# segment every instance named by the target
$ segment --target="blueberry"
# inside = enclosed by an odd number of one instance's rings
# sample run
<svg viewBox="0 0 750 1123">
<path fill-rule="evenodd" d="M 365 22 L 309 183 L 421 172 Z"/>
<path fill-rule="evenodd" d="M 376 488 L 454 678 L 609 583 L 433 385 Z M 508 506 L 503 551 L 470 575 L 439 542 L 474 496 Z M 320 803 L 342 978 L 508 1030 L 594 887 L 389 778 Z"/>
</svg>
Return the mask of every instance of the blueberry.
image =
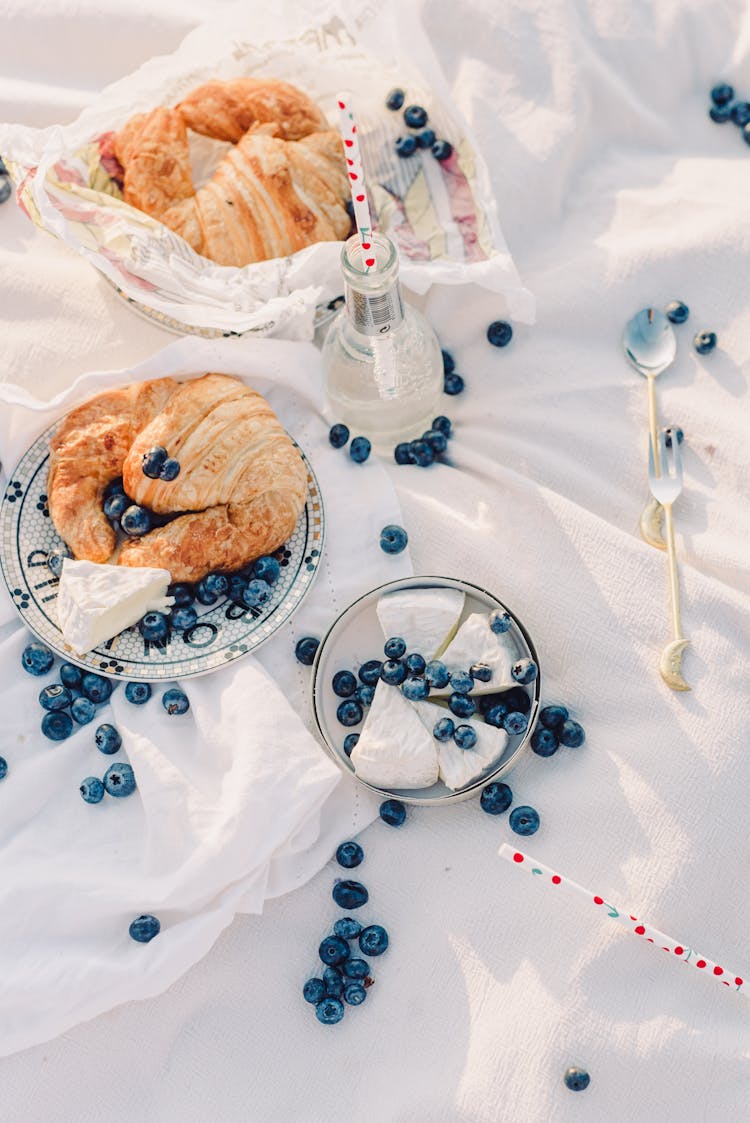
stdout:
<svg viewBox="0 0 750 1123">
<path fill-rule="evenodd" d="M 162 706 L 169 715 L 181 715 L 186 713 L 189 709 L 189 700 L 182 689 L 178 688 L 169 688 L 162 696 Z"/>
<path fill-rule="evenodd" d="M 166 482 L 172 482 L 179 474 L 181 469 L 181 465 L 176 459 L 168 457 L 162 465 L 159 475 L 160 480 Z"/>
<path fill-rule="evenodd" d="M 2 757 L 0 757 L 0 781 L 4 779 L 7 775 L 8 769 L 7 761 Z"/>
<path fill-rule="evenodd" d="M 406 644 L 402 637 L 391 637 L 386 642 L 384 646 L 384 652 L 388 659 L 395 660 L 402 658 L 406 652 Z"/>
<path fill-rule="evenodd" d="M 369 896 L 367 889 L 361 883 L 351 880 L 336 880 L 332 892 L 333 899 L 338 906 L 348 911 L 361 907 L 367 903 Z"/>
<path fill-rule="evenodd" d="M 151 528 L 151 513 L 145 508 L 134 504 L 128 507 L 122 516 L 120 523 L 122 530 L 128 535 L 132 537 L 139 537 L 145 535 Z"/>
<path fill-rule="evenodd" d="M 193 604 L 195 598 L 194 589 L 190 584 L 184 583 L 178 583 L 170 586 L 168 592 L 174 599 L 174 608 L 179 608 L 188 607 Z"/>
<path fill-rule="evenodd" d="M 388 95 L 385 104 L 388 109 L 392 111 L 397 111 L 402 107 L 405 99 L 405 91 L 400 88 L 393 88 Z"/>
<path fill-rule="evenodd" d="M 154 479 L 158 479 L 160 475 L 161 469 L 168 457 L 167 450 L 161 446 L 154 446 L 143 455 L 142 462 L 142 471 L 145 476 Z"/>
<path fill-rule="evenodd" d="M 389 524 L 380 531 L 380 546 L 382 551 L 388 554 L 397 554 L 402 552 L 406 547 L 408 540 L 407 532 L 399 526 L 394 524 Z"/>
<path fill-rule="evenodd" d="M 148 943 L 152 939 L 159 934 L 161 926 L 159 920 L 151 915 L 145 914 L 136 918 L 129 926 L 129 934 L 134 941 L 142 943 Z"/>
<path fill-rule="evenodd" d="M 473 664 L 469 669 L 469 673 L 474 680 L 485 683 L 489 682 L 492 678 L 492 670 L 490 666 L 484 663 L 478 662 Z"/>
<path fill-rule="evenodd" d="M 357 463 L 364 463 L 368 458 L 371 451 L 371 443 L 366 437 L 358 436 L 351 441 L 349 452 L 350 458 Z"/>
<path fill-rule="evenodd" d="M 337 423 L 332 426 L 329 431 L 329 441 L 333 448 L 343 448 L 347 443 L 350 436 L 350 432 L 347 426 L 341 423 Z"/>
<path fill-rule="evenodd" d="M 470 750 L 477 744 L 477 734 L 475 729 L 471 725 L 465 724 L 461 724 L 456 727 L 454 731 L 454 742 L 461 750 Z"/>
<path fill-rule="evenodd" d="M 750 145 L 750 124 L 746 124 L 743 128 L 742 132 L 744 140 L 746 144 Z"/>
<path fill-rule="evenodd" d="M 310 666 L 314 661 L 316 653 L 320 643 L 319 639 L 307 636 L 299 640 L 295 646 L 295 656 L 298 661 L 304 665 Z"/>
<path fill-rule="evenodd" d="M 540 823 L 539 816 L 535 809 L 529 806 L 518 806 L 510 813 L 509 822 L 511 829 L 516 833 L 523 836 L 529 836 L 533 834 L 538 830 Z"/>
<path fill-rule="evenodd" d="M 93 702 L 89 699 L 85 697 L 78 697 L 73 702 L 71 706 L 71 714 L 76 723 L 80 725 L 86 724 L 93 720 L 96 713 L 96 708 Z"/>
<path fill-rule="evenodd" d="M 271 588 L 265 581 L 257 578 L 252 578 L 244 590 L 242 595 L 244 604 L 249 608 L 258 607 L 266 603 L 272 595 Z"/>
<path fill-rule="evenodd" d="M 80 793 L 84 801 L 91 804 L 99 803 L 103 798 L 105 790 L 102 781 L 96 777 L 91 776 L 85 778 L 79 786 Z"/>
<path fill-rule="evenodd" d="M 451 353 L 444 349 L 441 349 L 441 354 L 443 362 L 443 370 L 445 375 L 452 374 L 455 370 L 455 361 Z M 438 428 L 435 425 L 433 427 Z"/>
<path fill-rule="evenodd" d="M 206 585 L 206 577 L 199 581 L 195 587 L 195 598 L 201 605 L 210 606 L 216 603 L 219 598 L 218 594 L 212 591 L 210 587 Z"/>
<path fill-rule="evenodd" d="M 426 680 L 430 688 L 441 689 L 447 686 L 450 680 L 450 676 L 446 666 L 441 660 L 431 660 L 426 666 L 424 674 Z"/>
<path fill-rule="evenodd" d="M 353 750 L 359 740 L 360 734 L 356 733 L 353 733 L 346 736 L 343 743 L 343 748 L 347 757 L 350 757 Z"/>
<path fill-rule="evenodd" d="M 107 701 L 111 696 L 113 687 L 112 683 L 109 679 L 91 672 L 83 674 L 81 685 L 82 692 L 90 701 L 98 705 Z"/>
<path fill-rule="evenodd" d="M 386 684 L 396 686 L 402 684 L 407 676 L 407 669 L 404 663 L 393 659 L 389 659 L 383 663 L 381 670 L 381 678 Z"/>
<path fill-rule="evenodd" d="M 483 811 L 492 815 L 498 815 L 506 811 L 512 803 L 512 791 L 506 784 L 499 782 L 492 782 L 483 789 L 480 799 L 480 805 Z"/>
<path fill-rule="evenodd" d="M 42 720 L 41 727 L 42 733 L 49 739 L 55 741 L 60 741 L 66 739 L 73 732 L 73 722 L 69 714 L 64 711 L 47 712 Z"/>
<path fill-rule="evenodd" d="M 323 981 L 326 995 L 330 997 L 340 997 L 343 992 L 344 983 L 340 969 L 335 966 L 327 966 L 323 972 Z"/>
<path fill-rule="evenodd" d="M 360 949 L 363 954 L 371 956 L 378 956 L 383 954 L 387 950 L 389 943 L 388 933 L 381 925 L 371 925 L 363 929 L 358 940 Z"/>
<path fill-rule="evenodd" d="M 126 495 L 122 493 L 117 493 L 105 499 L 103 507 L 104 513 L 107 518 L 115 522 L 119 521 L 125 512 L 131 504 L 130 498 Z"/>
<path fill-rule="evenodd" d="M 434 463 L 435 457 L 435 453 L 432 446 L 422 439 L 410 442 L 410 450 L 413 463 L 420 467 L 428 467 Z"/>
<path fill-rule="evenodd" d="M 103 779 L 105 789 L 112 797 L 123 798 L 130 795 L 137 787 L 132 767 L 127 762 L 117 762 L 108 768 Z"/>
<path fill-rule="evenodd" d="M 568 1089 L 576 1092 L 585 1090 L 588 1086 L 590 1082 L 590 1077 L 588 1072 L 584 1069 L 577 1066 L 570 1066 L 565 1072 L 563 1078 L 565 1085 Z"/>
<path fill-rule="evenodd" d="M 559 744 L 557 737 L 553 731 L 543 726 L 537 726 L 534 730 L 531 737 L 531 747 L 534 752 L 541 757 L 548 757 L 552 755 L 557 751 Z"/>
<path fill-rule="evenodd" d="M 47 674 L 51 669 L 54 663 L 54 655 L 51 650 L 41 643 L 33 641 L 24 648 L 21 659 L 22 666 L 29 673 L 38 677 Z"/>
<path fill-rule="evenodd" d="M 138 623 L 139 631 L 144 639 L 148 642 L 160 644 L 167 640 L 169 633 L 169 625 L 168 620 L 165 614 L 160 612 L 147 612 Z"/>
<path fill-rule="evenodd" d="M 675 324 L 681 324 L 687 321 L 689 317 L 689 308 L 684 302 L 677 300 L 673 300 L 667 306 L 665 310 L 668 319 Z"/>
<path fill-rule="evenodd" d="M 195 607 L 190 606 L 173 609 L 169 618 L 169 623 L 173 631 L 183 632 L 188 630 L 196 625 L 198 618 Z"/>
<path fill-rule="evenodd" d="M 371 705 L 373 701 L 375 692 L 375 687 L 362 683 L 357 688 L 355 695 L 356 698 L 365 708 Z"/>
<path fill-rule="evenodd" d="M 382 821 L 390 826 L 399 827 L 403 824 L 406 818 L 406 807 L 402 802 L 396 799 L 389 799 L 381 803 L 379 810 L 379 814 Z"/>
<path fill-rule="evenodd" d="M 53 575 L 59 579 L 61 575 L 64 561 L 67 558 L 72 558 L 72 554 L 67 547 L 63 545 L 50 551 L 47 558 L 47 567 Z"/>
<path fill-rule="evenodd" d="M 461 375 L 455 372 L 444 376 L 443 390 L 446 395 L 455 396 L 463 392 L 465 385 L 464 380 Z"/>
<path fill-rule="evenodd" d="M 316 1006 L 325 996 L 325 986 L 321 978 L 311 978 L 304 983 L 303 990 L 303 996 L 306 1001 Z"/>
<path fill-rule="evenodd" d="M 463 719 L 468 719 L 476 712 L 476 704 L 474 700 L 467 695 L 459 693 L 454 693 L 449 696 L 448 703 L 451 712 L 456 716 Z"/>
<path fill-rule="evenodd" d="M 240 574 L 232 574 L 229 579 L 229 586 L 227 595 L 232 602 L 238 605 L 244 606 L 244 593 L 248 584 L 248 579 Z"/>
<path fill-rule="evenodd" d="M 427 124 L 428 116 L 427 112 L 423 107 L 416 105 L 411 105 L 405 109 L 403 115 L 405 123 L 409 128 L 418 129 L 422 129 Z"/>
<path fill-rule="evenodd" d="M 315 1013 L 317 1020 L 323 1024 L 330 1025 L 340 1022 L 344 1016 L 344 1007 L 342 1003 L 338 998 L 332 997 L 327 997 L 316 1004 Z"/>
<path fill-rule="evenodd" d="M 363 715 L 363 709 L 359 702 L 352 699 L 348 699 L 340 703 L 336 711 L 336 715 L 338 722 L 346 727 L 354 726 L 358 724 L 362 721 Z"/>
<path fill-rule="evenodd" d="M 489 615 L 488 620 L 490 629 L 497 634 L 503 634 L 508 631 L 511 625 L 511 618 L 508 612 L 501 608 L 493 610 Z"/>
<path fill-rule="evenodd" d="M 712 105 L 709 109 L 709 115 L 712 121 L 721 124 L 727 123 L 732 120 L 732 113 L 730 105 L 724 105 L 720 106 Z"/>
<path fill-rule="evenodd" d="M 118 730 L 110 724 L 106 723 L 101 725 L 96 729 L 94 737 L 95 743 L 100 752 L 106 755 L 114 755 L 120 748 L 122 744 L 122 739 Z"/>
<path fill-rule="evenodd" d="M 426 662 L 424 658 L 420 653 L 415 652 L 408 654 L 405 661 L 407 669 L 411 674 L 419 676 L 424 674 L 426 670 Z"/>
<path fill-rule="evenodd" d="M 132 704 L 139 705 L 145 704 L 150 699 L 152 692 L 151 684 L 142 682 L 128 682 L 125 687 L 125 697 L 128 702 Z"/>
<path fill-rule="evenodd" d="M 461 671 L 456 671 L 450 674 L 450 683 L 454 691 L 459 694 L 468 695 L 472 690 L 474 686 L 474 680 L 469 672 Z"/>
<path fill-rule="evenodd" d="M 359 678 L 362 683 L 371 686 L 375 686 L 380 678 L 382 667 L 382 661 L 372 659 L 367 661 L 360 666 L 358 673 Z"/>
<path fill-rule="evenodd" d="M 702 355 L 711 353 L 715 348 L 717 344 L 717 337 L 714 332 L 706 331 L 702 331 L 695 335 L 693 342 L 696 352 Z"/>
<path fill-rule="evenodd" d="M 511 341 L 513 334 L 512 326 L 508 323 L 504 321 L 499 320 L 493 322 L 488 326 L 486 334 L 488 341 L 494 346 L 500 348 L 507 346 Z"/>
<path fill-rule="evenodd" d="M 338 697 L 345 698 L 351 697 L 355 693 L 357 686 L 357 680 L 354 674 L 348 670 L 342 670 L 335 673 L 332 679 L 332 690 Z"/>
<path fill-rule="evenodd" d="M 407 158 L 412 156 L 416 152 L 417 146 L 417 140 L 412 136 L 408 135 L 403 137 L 398 137 L 395 142 L 395 150 L 397 155 L 402 158 Z"/>
<path fill-rule="evenodd" d="M 509 735 L 520 735 L 526 731 L 528 724 L 528 719 L 525 715 L 517 711 L 513 711 L 506 714 L 503 720 L 503 727 Z"/>
<path fill-rule="evenodd" d="M 450 438 L 452 434 L 452 428 L 450 420 L 445 415 L 440 415 L 434 419 L 431 427 L 433 431 L 441 432 L 446 438 Z"/>
<path fill-rule="evenodd" d="M 435 454 L 439 455 L 445 452 L 447 448 L 447 438 L 444 433 L 436 430 L 428 430 L 423 433 L 422 438 L 432 449 Z"/>
<path fill-rule="evenodd" d="M 354 939 L 359 935 L 362 930 L 362 926 L 360 922 L 350 917 L 344 917 L 337 920 L 334 924 L 334 934 L 348 940 Z M 354 960 L 349 960 L 346 966 L 345 971 L 349 972 L 350 965 L 360 961 Z"/>
<path fill-rule="evenodd" d="M 44 687 L 38 697 L 39 702 L 44 710 L 53 712 L 65 709 L 71 704 L 72 700 L 71 691 L 65 686 L 57 683 Z"/>
<path fill-rule="evenodd" d="M 527 685 L 535 680 L 538 673 L 538 669 L 536 664 L 531 658 L 524 658 L 514 663 L 511 668 L 511 677 L 518 683 L 522 685 Z"/>
<path fill-rule="evenodd" d="M 223 596 L 227 593 L 229 586 L 229 581 L 226 575 L 219 573 L 210 573 L 204 578 L 202 582 L 206 589 L 217 597 Z"/>
<path fill-rule="evenodd" d="M 716 106 L 723 106 L 730 102 L 734 99 L 734 90 L 732 86 L 725 83 L 721 83 L 712 88 L 711 93 L 711 99 Z"/>
<path fill-rule="evenodd" d="M 366 1000 L 367 992 L 363 984 L 355 981 L 347 984 L 344 989 L 344 999 L 347 1004 L 355 1006 L 361 1004 Z"/>
<path fill-rule="evenodd" d="M 348 978 L 357 980 L 366 978 L 369 974 L 369 965 L 365 960 L 358 958 L 350 958 L 343 964 L 342 969 L 343 975 Z M 359 930 L 358 935 L 362 932 L 362 926 L 358 925 Z M 351 924 L 358 924 L 355 920 Z"/>
<path fill-rule="evenodd" d="M 60 668 L 60 679 L 63 685 L 71 689 L 80 689 L 82 673 L 78 667 L 70 663 L 63 663 Z"/>
<path fill-rule="evenodd" d="M 343 938 L 336 936 L 329 936 L 324 939 L 319 946 L 319 956 L 322 962 L 327 965 L 337 965 L 342 963 L 350 957 L 351 953 L 349 945 Z"/>
<path fill-rule="evenodd" d="M 269 585 L 273 585 L 278 581 L 280 574 L 280 562 L 274 557 L 269 555 L 265 555 L 255 560 L 253 567 L 253 576 L 264 581 Z"/>
<path fill-rule="evenodd" d="M 453 146 L 447 141 L 442 139 L 435 142 L 432 146 L 432 153 L 436 160 L 440 162 L 447 160 L 453 153 Z"/>
<path fill-rule="evenodd" d="M 503 722 L 509 711 L 508 703 L 500 702 L 491 706 L 484 711 L 485 720 L 486 724 L 499 728 L 503 727 Z"/>
<path fill-rule="evenodd" d="M 539 718 L 540 722 L 545 728 L 555 731 L 569 716 L 567 708 L 561 705 L 550 705 L 545 707 L 540 711 Z"/>
<path fill-rule="evenodd" d="M 105 499 L 114 494 L 124 494 L 124 483 L 122 475 L 111 480 L 105 487 L 103 494 Z"/>
<path fill-rule="evenodd" d="M 3 173 L 0 177 L 0 205 L 6 202 L 10 197 L 12 193 L 12 184 L 9 176 Z"/>
<path fill-rule="evenodd" d="M 433 737 L 440 742 L 448 742 L 453 736 L 455 728 L 455 724 L 450 717 L 445 717 L 438 720 L 433 727 Z"/>
<path fill-rule="evenodd" d="M 515 710 L 523 714 L 528 714 L 531 708 L 531 701 L 526 691 L 519 685 L 511 688 L 503 692 L 502 699 L 508 706 L 509 711 Z"/>
<path fill-rule="evenodd" d="M 394 458 L 397 464 L 403 465 L 413 463 L 411 447 L 411 443 L 407 442 L 401 442 L 394 448 Z"/>
<path fill-rule="evenodd" d="M 402 692 L 407 699 L 411 701 L 421 701 L 427 698 L 429 691 L 429 687 L 424 678 L 411 675 L 404 680 L 401 686 Z"/>
<path fill-rule="evenodd" d="M 744 101 L 734 102 L 731 111 L 731 117 L 735 124 L 741 127 L 745 126 L 750 120 L 750 103 Z"/>
<path fill-rule="evenodd" d="M 582 726 L 578 723 L 570 719 L 564 721 L 557 732 L 558 738 L 561 744 L 569 748 L 577 748 L 583 745 L 585 741 L 585 732 Z"/>
<path fill-rule="evenodd" d="M 335 856 L 338 864 L 345 868 L 354 868 L 363 862 L 364 852 L 361 846 L 355 842 L 351 841 L 347 841 L 338 846 Z"/>
<path fill-rule="evenodd" d="M 671 447 L 673 436 L 676 438 L 678 444 L 682 444 L 684 439 L 684 431 L 679 427 L 669 427 L 665 429 L 665 443 L 667 447 Z"/>
</svg>

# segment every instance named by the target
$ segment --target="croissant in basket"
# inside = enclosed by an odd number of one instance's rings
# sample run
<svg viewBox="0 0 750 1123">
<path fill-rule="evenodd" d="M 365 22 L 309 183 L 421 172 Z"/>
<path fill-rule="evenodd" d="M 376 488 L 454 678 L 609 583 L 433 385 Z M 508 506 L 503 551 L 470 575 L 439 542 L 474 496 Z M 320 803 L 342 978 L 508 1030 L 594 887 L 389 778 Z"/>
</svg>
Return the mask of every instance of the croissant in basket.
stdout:
<svg viewBox="0 0 750 1123">
<path fill-rule="evenodd" d="M 307 475 L 301 456 L 264 398 L 233 377 L 212 373 L 182 385 L 168 378 L 105 392 L 70 412 L 61 422 L 51 440 L 48 494 L 50 514 L 57 530 L 78 559 L 107 563 L 116 551 L 117 537 L 102 508 L 106 485 L 122 474 L 125 491 L 135 502 L 159 514 L 178 514 L 165 525 L 124 543 L 116 560 L 120 566 L 153 566 L 169 570 L 173 581 L 195 581 L 215 570 L 233 571 L 280 546 L 291 534 L 306 501 Z M 143 454 L 159 445 L 181 464 L 178 477 L 169 483 L 143 474 Z"/>
<path fill-rule="evenodd" d="M 223 265 L 241 266 L 275 257 L 286 256 L 316 242 L 343 239 L 349 235 L 350 219 L 346 209 L 349 183 L 340 136 L 329 127 L 320 109 L 304 94 L 289 84 L 269 79 L 239 78 L 227 81 L 211 81 L 199 87 L 174 108 L 160 108 L 133 117 L 113 139 L 112 148 L 123 169 L 123 199 L 158 220 L 184 238 L 197 253 Z M 190 163 L 188 130 L 233 144 L 207 184 L 195 190 Z"/>
</svg>

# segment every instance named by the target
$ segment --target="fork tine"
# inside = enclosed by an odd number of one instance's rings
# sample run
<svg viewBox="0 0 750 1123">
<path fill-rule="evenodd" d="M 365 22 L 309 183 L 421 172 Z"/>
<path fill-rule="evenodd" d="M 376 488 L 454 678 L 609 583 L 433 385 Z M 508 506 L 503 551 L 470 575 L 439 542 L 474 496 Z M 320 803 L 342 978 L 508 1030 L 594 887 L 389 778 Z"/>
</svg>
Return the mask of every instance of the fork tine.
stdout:
<svg viewBox="0 0 750 1123">
<path fill-rule="evenodd" d="M 679 442 L 676 437 L 676 430 L 673 426 L 672 445 L 672 459 L 674 470 L 674 477 L 682 487 L 683 475 L 681 452 Z"/>
<path fill-rule="evenodd" d="M 660 460 L 661 477 L 670 478 L 668 451 L 666 443 L 666 433 L 664 429 L 660 429 L 658 433 Z"/>
</svg>

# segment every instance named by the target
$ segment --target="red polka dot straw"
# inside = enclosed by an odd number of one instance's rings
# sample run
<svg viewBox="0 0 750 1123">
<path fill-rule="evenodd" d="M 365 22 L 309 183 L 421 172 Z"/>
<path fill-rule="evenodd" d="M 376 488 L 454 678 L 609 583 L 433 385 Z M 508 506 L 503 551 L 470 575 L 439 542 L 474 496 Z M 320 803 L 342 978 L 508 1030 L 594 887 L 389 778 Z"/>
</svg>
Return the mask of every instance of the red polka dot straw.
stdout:
<svg viewBox="0 0 750 1123">
<path fill-rule="evenodd" d="M 343 141 L 349 175 L 355 221 L 360 237 L 362 249 L 362 261 L 365 272 L 369 272 L 376 267 L 376 260 L 371 241 L 372 229 L 371 219 L 366 195 L 364 174 L 358 140 L 356 121 L 351 106 L 351 99 L 349 93 L 338 93 L 337 100 L 340 118 L 340 129 Z"/>
<path fill-rule="evenodd" d="M 743 977 L 726 971 L 723 967 L 697 954 L 689 947 L 643 922 L 638 922 L 634 915 L 625 913 L 607 900 L 553 870 L 537 860 L 507 844 L 503 844 L 499 851 L 500 856 L 520 869 L 525 868 L 537 876 L 535 880 L 569 889 L 583 897 L 599 914 L 614 919 L 646 942 L 678 957 L 682 963 L 686 963 L 731 989 L 732 985 L 724 975 L 733 976 L 735 990 L 746 994 Z"/>
</svg>

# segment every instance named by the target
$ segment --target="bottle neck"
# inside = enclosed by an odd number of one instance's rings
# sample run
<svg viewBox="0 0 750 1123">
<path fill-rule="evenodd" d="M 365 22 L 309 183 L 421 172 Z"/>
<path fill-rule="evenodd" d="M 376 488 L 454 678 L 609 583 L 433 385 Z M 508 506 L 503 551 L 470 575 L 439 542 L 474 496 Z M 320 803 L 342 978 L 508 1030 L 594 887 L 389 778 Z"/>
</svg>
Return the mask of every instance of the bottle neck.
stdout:
<svg viewBox="0 0 750 1123">
<path fill-rule="evenodd" d="M 398 278 L 394 278 L 388 285 L 366 291 L 345 281 L 345 296 L 347 315 L 352 326 L 359 334 L 371 337 L 383 337 L 398 329 L 404 318 L 403 302 Z"/>
</svg>

